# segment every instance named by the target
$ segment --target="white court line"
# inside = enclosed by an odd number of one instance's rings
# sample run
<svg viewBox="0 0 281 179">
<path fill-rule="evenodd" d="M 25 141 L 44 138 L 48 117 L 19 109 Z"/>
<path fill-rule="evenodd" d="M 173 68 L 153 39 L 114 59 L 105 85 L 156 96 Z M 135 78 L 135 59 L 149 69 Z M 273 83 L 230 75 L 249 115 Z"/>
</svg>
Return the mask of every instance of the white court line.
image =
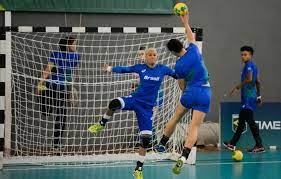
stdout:
<svg viewBox="0 0 281 179">
<path fill-rule="evenodd" d="M 17 171 L 24 170 L 22 171 L 29 170 L 51 170 L 66 169 L 68 168 L 73 169 L 78 168 L 76 169 L 87 168 L 101 168 L 99 167 L 108 168 L 116 168 L 131 167 L 135 165 L 133 164 L 129 165 L 113 166 L 98 165 L 92 164 L 94 165 L 76 166 L 56 166 L 48 168 L 42 167 L 27 168 L 17 169 L 5 169 L 3 170 L 10 171 L 14 171 L 19 170 Z M 228 162 L 222 163 L 218 162 L 214 163 L 201 163 L 191 166 L 198 166 L 217 165 L 224 165 L 243 164 L 272 164 L 281 163 L 281 161 L 262 161 L 258 162 Z M 170 166 L 174 163 L 170 162 L 169 163 L 169 164 L 164 163 L 166 164 L 154 165 L 148 164 L 144 166 L 156 167 L 169 166 Z M 156 162 L 154 163 L 158 163 L 158 164 L 160 163 Z"/>
</svg>

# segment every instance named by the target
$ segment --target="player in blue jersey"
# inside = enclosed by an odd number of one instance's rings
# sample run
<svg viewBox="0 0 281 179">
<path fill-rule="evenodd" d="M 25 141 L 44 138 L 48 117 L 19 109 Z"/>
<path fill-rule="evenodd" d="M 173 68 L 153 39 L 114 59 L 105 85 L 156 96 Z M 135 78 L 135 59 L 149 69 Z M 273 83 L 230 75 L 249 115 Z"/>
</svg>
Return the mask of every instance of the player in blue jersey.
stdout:
<svg viewBox="0 0 281 179">
<path fill-rule="evenodd" d="M 68 37 L 60 39 L 59 44 L 60 51 L 54 52 L 52 53 L 50 58 L 49 58 L 47 67 L 44 70 L 40 81 L 38 84 L 37 93 L 39 94 L 42 114 L 47 115 L 53 113 L 56 115 L 55 120 L 54 136 L 54 140 L 53 144 L 55 149 L 62 147 L 61 140 L 65 126 L 66 121 L 67 107 L 69 103 L 70 99 L 70 95 L 73 90 L 71 85 L 72 81 L 73 72 L 74 68 L 78 65 L 79 61 L 79 55 L 76 51 L 76 39 L 72 37 Z"/>
<path fill-rule="evenodd" d="M 209 81 L 209 74 L 204 64 L 203 58 L 199 51 L 198 47 L 195 44 L 195 38 L 192 32 L 191 28 L 189 24 L 189 15 L 180 16 L 182 22 L 185 28 L 186 35 L 189 45 L 186 49 L 183 45 L 178 39 L 171 39 L 167 44 L 168 50 L 178 58 L 175 67 L 175 71 L 179 79 L 179 85 L 183 92 L 179 103 L 172 118 L 167 124 L 162 137 L 159 144 L 155 147 L 156 151 L 161 152 L 165 152 L 165 146 L 175 129 L 177 124 L 180 120 L 186 113 L 188 109 L 192 109 L 192 117 L 191 124 L 189 124 L 189 132 L 186 138 L 183 151 L 182 152 L 182 156 L 178 159 L 176 164 L 173 169 L 173 173 L 179 174 L 183 165 L 187 159 L 190 153 L 192 148 L 196 142 L 198 134 L 198 130 L 200 125 L 203 121 L 206 114 L 210 111 L 211 91 Z"/>
<path fill-rule="evenodd" d="M 155 115 L 157 115 L 158 111 L 159 110 L 160 110 L 163 104 L 164 98 L 164 91 L 161 86 L 160 89 L 158 92 L 157 99 L 154 105 L 153 112 L 153 119 L 155 119 Z M 145 53 L 146 47 L 142 46 L 141 46 L 138 51 L 137 54 L 138 60 L 140 60 L 140 63 L 145 63 Z M 136 77 L 133 79 L 132 80 L 132 90 L 137 90 L 137 89 L 139 85 L 140 79 L 139 80 L 139 76 L 137 73 L 133 75 Z M 147 153 L 148 152 L 153 152 L 153 148 L 152 146 L 156 144 L 154 143 L 150 143 L 148 147 Z M 153 127 L 152 141 L 156 141 L 155 139 L 156 137 L 154 128 Z M 139 147 L 140 144 L 138 143 L 137 142 L 136 147 Z M 139 141 L 139 137 L 137 137 L 136 140 Z"/>
<path fill-rule="evenodd" d="M 140 81 L 140 83 L 136 91 L 129 95 L 130 96 L 121 97 L 114 99 L 109 103 L 108 108 L 106 112 L 103 116 L 99 123 L 94 125 L 90 126 L 88 130 L 93 133 L 96 133 L 104 129 L 106 124 L 112 117 L 115 111 L 120 109 L 123 110 L 130 110 L 135 112 L 138 122 L 140 133 L 140 139 L 139 160 L 137 161 L 137 165 L 134 172 L 134 176 L 138 179 L 143 179 L 142 170 L 143 164 L 145 159 L 146 151 L 151 141 L 152 129 L 152 123 L 153 109 L 155 102 L 157 98 L 158 91 L 160 87 L 165 75 L 169 75 L 176 79 L 177 77 L 175 71 L 164 65 L 158 64 L 156 63 L 157 59 L 157 52 L 155 48 L 150 48 L 145 51 L 145 64 L 137 64 L 133 66 L 122 67 L 120 66 L 113 67 L 106 65 L 103 70 L 106 72 L 125 73 L 138 73 Z"/>
<path fill-rule="evenodd" d="M 260 153 L 265 151 L 264 147 L 263 147 L 261 138 L 259 134 L 259 130 L 257 125 L 254 120 L 253 114 L 256 108 L 256 104 L 261 105 L 262 103 L 260 92 L 260 87 L 261 83 L 260 82 L 258 69 L 252 60 L 254 52 L 253 48 L 249 46 L 244 46 L 240 49 L 242 57 L 242 62 L 244 63 L 244 67 L 242 71 L 241 79 L 241 83 L 237 85 L 231 90 L 229 95 L 231 96 L 237 91 L 241 89 L 241 107 L 239 115 L 239 120 L 237 129 L 231 140 L 228 142 L 226 141 L 222 144 L 227 148 L 231 150 L 235 150 L 237 142 L 239 141 L 241 135 L 244 130 L 246 121 L 248 123 L 256 143 L 254 147 L 247 152 L 256 153 Z"/>
</svg>

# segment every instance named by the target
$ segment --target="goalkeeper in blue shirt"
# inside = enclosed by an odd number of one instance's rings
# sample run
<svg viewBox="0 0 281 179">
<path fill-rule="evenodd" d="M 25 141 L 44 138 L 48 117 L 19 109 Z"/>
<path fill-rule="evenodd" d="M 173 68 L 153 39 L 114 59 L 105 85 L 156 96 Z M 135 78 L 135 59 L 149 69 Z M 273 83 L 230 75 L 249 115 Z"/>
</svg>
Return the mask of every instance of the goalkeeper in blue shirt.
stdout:
<svg viewBox="0 0 281 179">
<path fill-rule="evenodd" d="M 55 118 L 54 135 L 53 145 L 55 149 L 61 149 L 62 145 L 62 137 L 65 127 L 67 111 L 67 107 L 69 103 L 70 99 L 70 95 L 72 91 L 72 79 L 74 68 L 78 65 L 79 61 L 79 55 L 76 51 L 76 39 L 72 37 L 68 37 L 60 39 L 59 44 L 59 51 L 53 52 L 51 53 L 51 57 L 49 58 L 47 66 L 44 70 L 40 81 L 37 87 L 37 92 L 39 95 L 42 114 L 47 116 L 51 113 L 55 114 Z"/>
<path fill-rule="evenodd" d="M 157 59 L 157 52 L 155 48 L 150 48 L 145 51 L 145 64 L 137 64 L 133 66 L 122 67 L 120 66 L 112 67 L 106 64 L 103 69 L 105 72 L 126 73 L 136 73 L 139 75 L 140 83 L 136 91 L 129 95 L 130 96 L 121 97 L 114 99 L 109 103 L 107 111 L 103 116 L 99 123 L 94 125 L 90 126 L 88 130 L 93 133 L 96 133 L 104 129 L 107 122 L 111 119 L 113 115 L 116 110 L 130 110 L 135 112 L 137 117 L 140 134 L 140 143 L 139 156 L 135 170 L 134 175 L 136 179 L 143 179 L 142 169 L 145 159 L 146 151 L 151 141 L 152 129 L 152 124 L 153 108 L 155 104 L 157 97 L 158 92 L 165 75 L 168 75 L 176 79 L 177 77 L 175 71 L 164 65 L 158 64 L 156 63 Z"/>
</svg>

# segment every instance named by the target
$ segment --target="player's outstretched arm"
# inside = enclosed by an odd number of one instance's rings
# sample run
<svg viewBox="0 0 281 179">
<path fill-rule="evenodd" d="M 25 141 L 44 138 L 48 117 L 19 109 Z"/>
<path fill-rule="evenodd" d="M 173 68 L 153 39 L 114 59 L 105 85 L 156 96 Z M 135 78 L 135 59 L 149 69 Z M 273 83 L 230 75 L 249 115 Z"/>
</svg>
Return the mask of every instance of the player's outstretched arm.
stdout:
<svg viewBox="0 0 281 179">
<path fill-rule="evenodd" d="M 103 68 L 102 66 L 102 71 L 107 72 L 123 73 L 136 73 L 138 72 L 137 67 L 136 65 L 132 66 L 117 66 L 113 67 L 108 65 L 109 64 L 104 64 Z"/>
<path fill-rule="evenodd" d="M 251 73 L 250 71 L 247 75 L 245 80 L 244 80 L 233 88 L 229 93 L 229 96 L 233 96 L 234 93 L 239 90 L 245 85 L 248 83 L 251 83 L 253 79 L 252 71 Z"/>
<path fill-rule="evenodd" d="M 195 38 L 192 32 L 191 28 L 189 24 L 189 14 L 187 14 L 183 16 L 179 16 L 185 28 L 186 36 L 189 43 L 195 43 Z"/>
</svg>

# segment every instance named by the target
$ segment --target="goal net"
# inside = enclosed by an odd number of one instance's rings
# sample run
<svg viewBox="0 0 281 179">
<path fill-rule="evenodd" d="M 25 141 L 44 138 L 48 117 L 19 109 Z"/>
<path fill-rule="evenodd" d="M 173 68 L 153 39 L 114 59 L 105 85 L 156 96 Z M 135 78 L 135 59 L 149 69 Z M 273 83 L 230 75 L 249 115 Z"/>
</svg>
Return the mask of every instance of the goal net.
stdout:
<svg viewBox="0 0 281 179">
<path fill-rule="evenodd" d="M 104 164 L 110 162 L 131 162 L 136 158 L 139 145 L 139 132 L 135 114 L 131 111 L 117 111 L 104 130 L 96 135 L 91 134 L 87 130 L 90 125 L 98 122 L 112 99 L 128 95 L 133 92 L 132 86 L 137 80 L 136 74 L 107 74 L 102 72 L 101 68 L 106 63 L 113 66 L 126 66 L 141 63 L 137 53 L 140 47 L 156 47 L 158 54 L 158 63 L 173 67 L 176 59 L 166 48 L 166 42 L 173 37 L 184 41 L 186 36 L 182 33 L 77 33 L 24 32 L 12 32 L 12 70 L 11 74 L 12 84 L 12 119 L 6 121 L 11 127 L 11 134 L 4 139 L 10 143 L 10 147 L 4 159 L 5 163 L 25 163 L 51 165 L 60 163 L 67 164 Z M 79 63 L 72 72 L 72 81 L 66 84 L 71 87 L 66 94 L 72 97 L 67 97 L 63 106 L 54 105 L 55 96 L 45 95 L 44 99 L 50 102 L 42 104 L 42 93 L 36 93 L 37 84 L 41 80 L 42 70 L 46 67 L 52 53 L 59 50 L 58 43 L 60 39 L 69 36 L 77 38 L 77 51 L 80 55 Z M 152 146 L 156 144 L 162 135 L 165 125 L 171 117 L 178 102 L 181 93 L 176 80 L 170 77 L 165 77 L 158 98 L 159 103 L 154 110 L 153 126 L 154 124 Z M 154 153 L 148 154 L 148 159 L 153 161 L 166 158 L 173 153 L 180 153 L 183 146 L 185 131 L 180 130 L 175 132 L 169 143 L 168 154 L 162 155 Z M 55 133 L 55 125 L 65 125 L 61 130 L 60 145 L 54 148 Z M 181 121 L 186 124 L 190 118 L 190 113 Z M 54 89 L 48 88 L 44 90 L 52 93 Z M 52 110 L 46 112 L 46 106 Z M 65 114 L 60 112 L 63 108 Z"/>
</svg>

